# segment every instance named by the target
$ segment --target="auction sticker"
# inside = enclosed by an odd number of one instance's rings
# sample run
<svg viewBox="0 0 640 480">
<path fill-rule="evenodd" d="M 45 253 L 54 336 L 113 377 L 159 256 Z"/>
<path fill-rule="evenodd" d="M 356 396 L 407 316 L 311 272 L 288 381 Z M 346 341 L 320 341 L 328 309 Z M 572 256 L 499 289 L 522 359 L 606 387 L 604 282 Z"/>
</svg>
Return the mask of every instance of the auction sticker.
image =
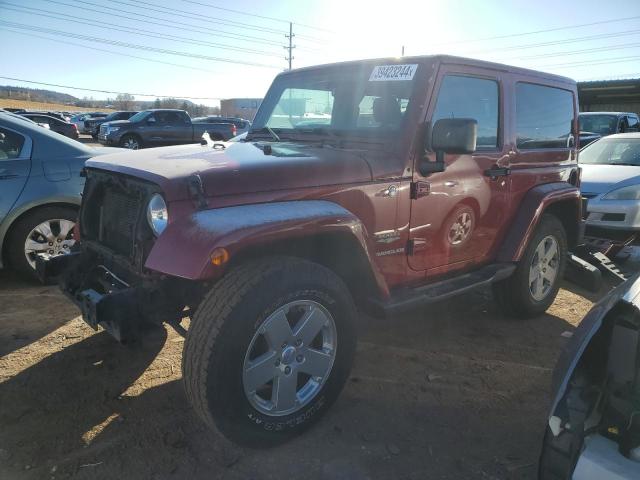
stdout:
<svg viewBox="0 0 640 480">
<path fill-rule="evenodd" d="M 418 67 L 418 64 L 400 64 L 398 65 L 389 65 L 375 66 L 368 81 L 408 81 L 412 80 Z"/>
</svg>

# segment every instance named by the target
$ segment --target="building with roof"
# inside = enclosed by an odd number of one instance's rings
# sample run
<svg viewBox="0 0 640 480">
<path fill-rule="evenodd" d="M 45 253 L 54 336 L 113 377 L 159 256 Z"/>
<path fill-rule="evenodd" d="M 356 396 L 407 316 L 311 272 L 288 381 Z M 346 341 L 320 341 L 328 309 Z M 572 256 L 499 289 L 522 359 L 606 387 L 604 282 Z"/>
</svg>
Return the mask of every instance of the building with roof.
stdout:
<svg viewBox="0 0 640 480">
<path fill-rule="evenodd" d="M 262 101 L 262 98 L 234 98 L 230 99 L 221 100 L 221 115 L 227 117 L 237 117 L 252 121 Z"/>
<path fill-rule="evenodd" d="M 599 111 L 630 112 L 640 114 L 640 78 L 635 79 L 613 80 L 608 80 L 581 82 L 577 83 L 580 109 L 581 112 Z"/>
</svg>

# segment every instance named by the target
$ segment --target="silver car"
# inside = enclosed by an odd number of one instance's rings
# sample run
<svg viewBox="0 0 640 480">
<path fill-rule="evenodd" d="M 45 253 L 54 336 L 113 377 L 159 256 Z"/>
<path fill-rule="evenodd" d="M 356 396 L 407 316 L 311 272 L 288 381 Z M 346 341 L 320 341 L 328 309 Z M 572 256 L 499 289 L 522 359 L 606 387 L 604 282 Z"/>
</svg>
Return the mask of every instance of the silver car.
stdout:
<svg viewBox="0 0 640 480">
<path fill-rule="evenodd" d="M 539 480 L 636 480 L 640 478 L 640 277 L 637 275 L 612 291 L 597 303 L 581 322 L 562 351 L 552 377 L 552 401 L 539 466 Z"/>
<path fill-rule="evenodd" d="M 588 199 L 587 210 L 587 235 L 623 241 L 640 232 L 640 133 L 627 133 L 607 136 L 585 147 L 578 156 L 582 169 L 581 191 L 584 197 Z"/>
</svg>

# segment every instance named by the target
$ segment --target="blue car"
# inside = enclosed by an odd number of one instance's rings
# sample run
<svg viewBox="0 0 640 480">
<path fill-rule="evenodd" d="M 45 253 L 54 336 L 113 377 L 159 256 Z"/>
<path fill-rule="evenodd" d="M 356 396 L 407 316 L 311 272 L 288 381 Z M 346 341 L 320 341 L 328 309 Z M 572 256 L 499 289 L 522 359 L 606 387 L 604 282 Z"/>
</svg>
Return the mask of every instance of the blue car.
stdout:
<svg viewBox="0 0 640 480">
<path fill-rule="evenodd" d="M 8 112 L 0 112 L 0 268 L 9 266 L 24 276 L 35 278 L 35 259 L 38 253 L 53 256 L 68 253 L 74 243 L 73 230 L 85 180 L 80 174 L 88 158 L 117 150 L 112 148 L 91 148 L 46 129 L 27 119 Z"/>
</svg>

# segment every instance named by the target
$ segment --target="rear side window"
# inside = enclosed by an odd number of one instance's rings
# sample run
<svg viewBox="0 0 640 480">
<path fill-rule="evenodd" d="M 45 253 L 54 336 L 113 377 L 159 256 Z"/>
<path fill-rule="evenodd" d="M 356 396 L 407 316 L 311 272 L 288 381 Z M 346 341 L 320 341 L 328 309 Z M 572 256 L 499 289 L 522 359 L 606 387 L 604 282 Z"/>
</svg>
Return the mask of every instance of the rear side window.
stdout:
<svg viewBox="0 0 640 480">
<path fill-rule="evenodd" d="M 9 160 L 19 158 L 25 143 L 25 138 L 22 136 L 12 131 L 0 128 L 0 161 L 5 160 Z"/>
<path fill-rule="evenodd" d="M 499 103 L 499 89 L 497 81 L 473 77 L 452 75 L 447 75 L 443 79 L 432 120 L 434 124 L 438 119 L 451 118 L 472 118 L 478 122 L 478 129 L 477 148 L 494 148 L 498 147 Z"/>
<path fill-rule="evenodd" d="M 569 148 L 570 140 L 574 115 L 573 96 L 570 91 L 544 86 L 526 83 L 516 83 L 516 117 L 517 147 L 521 149 Z"/>
</svg>

